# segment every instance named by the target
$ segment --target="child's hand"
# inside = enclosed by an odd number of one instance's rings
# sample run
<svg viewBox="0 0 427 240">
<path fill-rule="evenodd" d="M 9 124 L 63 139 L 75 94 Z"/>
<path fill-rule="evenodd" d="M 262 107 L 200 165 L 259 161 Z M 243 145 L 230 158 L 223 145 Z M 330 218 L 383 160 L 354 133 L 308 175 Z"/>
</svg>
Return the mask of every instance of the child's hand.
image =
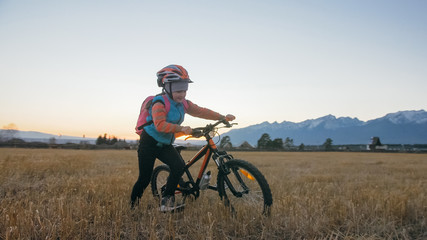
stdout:
<svg viewBox="0 0 427 240">
<path fill-rule="evenodd" d="M 185 133 L 187 135 L 191 135 L 192 133 L 192 128 L 187 126 L 183 127 L 182 127 L 181 131 Z"/>
<path fill-rule="evenodd" d="M 225 120 L 228 121 L 233 121 L 235 118 L 235 116 L 231 114 L 227 114 L 225 117 Z"/>
</svg>

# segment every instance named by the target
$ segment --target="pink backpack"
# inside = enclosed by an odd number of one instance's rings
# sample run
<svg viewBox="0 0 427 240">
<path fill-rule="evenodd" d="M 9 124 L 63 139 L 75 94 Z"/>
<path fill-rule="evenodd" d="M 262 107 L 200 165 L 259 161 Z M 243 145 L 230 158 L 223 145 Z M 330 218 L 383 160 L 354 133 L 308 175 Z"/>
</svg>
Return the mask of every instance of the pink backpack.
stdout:
<svg viewBox="0 0 427 240">
<path fill-rule="evenodd" d="M 154 96 L 148 96 L 143 102 L 141 107 L 140 112 L 135 129 L 137 134 L 139 135 L 143 132 L 143 128 L 153 123 L 153 120 L 147 121 L 147 117 L 151 114 L 149 114 L 149 110 L 152 104 Z M 168 97 L 164 94 L 162 96 L 165 104 L 165 108 L 167 113 L 169 112 L 170 108 L 170 102 Z M 183 102 L 184 107 L 184 111 L 187 112 L 188 107 L 188 103 L 185 99 Z"/>
</svg>

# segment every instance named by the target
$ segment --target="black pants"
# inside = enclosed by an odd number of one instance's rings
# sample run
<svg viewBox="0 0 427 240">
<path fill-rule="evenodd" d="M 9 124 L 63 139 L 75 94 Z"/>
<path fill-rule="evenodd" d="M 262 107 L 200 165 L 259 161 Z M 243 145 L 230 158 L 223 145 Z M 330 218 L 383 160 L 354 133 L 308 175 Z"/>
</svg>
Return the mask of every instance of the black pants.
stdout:
<svg viewBox="0 0 427 240">
<path fill-rule="evenodd" d="M 137 204 L 147 186 L 149 185 L 155 161 L 157 158 L 169 166 L 171 170 L 163 196 L 174 195 L 174 193 L 180 178 L 184 172 L 185 163 L 180 155 L 172 145 L 167 145 L 159 146 L 157 141 L 145 132 L 142 132 L 138 150 L 139 176 L 133 188 L 131 196 L 131 203 L 133 207 L 136 203 Z"/>
</svg>

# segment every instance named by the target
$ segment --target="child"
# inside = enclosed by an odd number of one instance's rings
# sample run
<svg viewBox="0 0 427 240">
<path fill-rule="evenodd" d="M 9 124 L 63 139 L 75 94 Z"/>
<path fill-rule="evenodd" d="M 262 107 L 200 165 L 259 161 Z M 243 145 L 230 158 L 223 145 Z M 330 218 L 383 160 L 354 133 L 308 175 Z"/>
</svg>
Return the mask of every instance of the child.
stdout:
<svg viewBox="0 0 427 240">
<path fill-rule="evenodd" d="M 224 119 L 230 122 L 236 118 L 230 114 L 224 116 L 206 108 L 200 107 L 190 101 L 185 99 L 189 83 L 192 83 L 187 72 L 182 66 L 176 65 L 169 65 L 160 70 L 157 74 L 157 85 L 162 88 L 162 94 L 165 94 L 170 103 L 170 110 L 166 112 L 164 100 L 164 96 L 159 95 L 154 98 L 150 107 L 149 111 L 152 122 L 150 125 L 144 127 L 141 133 L 138 151 L 139 172 L 139 176 L 133 188 L 131 196 L 131 207 L 133 208 L 139 201 L 145 189 L 149 184 L 156 157 L 169 166 L 171 171 L 167 182 L 166 189 L 163 194 L 161 202 L 160 210 L 164 212 L 174 210 L 174 193 L 179 180 L 183 173 L 185 164 L 176 150 L 172 145 L 175 139 L 175 134 L 189 135 L 193 132 L 190 126 L 180 126 L 184 119 L 185 112 L 196 117 L 212 120 L 219 120 Z"/>
</svg>

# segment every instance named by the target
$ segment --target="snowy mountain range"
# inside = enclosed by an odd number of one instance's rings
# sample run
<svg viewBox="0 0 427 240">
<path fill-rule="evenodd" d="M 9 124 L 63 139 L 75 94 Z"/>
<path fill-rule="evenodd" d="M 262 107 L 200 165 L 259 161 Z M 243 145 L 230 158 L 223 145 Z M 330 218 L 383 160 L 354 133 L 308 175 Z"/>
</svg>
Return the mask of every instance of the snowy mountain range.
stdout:
<svg viewBox="0 0 427 240">
<path fill-rule="evenodd" d="M 367 121 L 362 121 L 356 118 L 342 117 L 336 118 L 334 115 L 330 115 L 297 123 L 285 121 L 281 123 L 275 122 L 272 123 L 266 122 L 239 129 L 234 129 L 222 135 L 229 136 L 233 146 L 238 146 L 246 141 L 253 146 L 256 146 L 257 142 L 264 133 L 268 133 L 272 140 L 276 138 L 282 138 L 284 142 L 287 137 L 294 139 L 294 144 L 298 145 L 302 143 L 306 145 L 320 145 L 324 143 L 327 138 L 331 138 L 334 145 L 347 144 L 369 144 L 372 136 L 378 136 L 383 144 L 427 144 L 427 112 L 423 110 L 417 111 L 402 111 L 388 114 L 383 117 Z"/>
<path fill-rule="evenodd" d="M 427 112 L 423 110 L 416 111 L 402 111 L 388 114 L 383 117 L 367 121 L 361 121 L 357 118 L 343 117 L 336 118 L 335 116 L 330 115 L 297 123 L 286 121 L 281 123 L 275 122 L 272 123 L 266 122 L 238 129 L 233 129 L 220 137 L 229 136 L 233 146 L 240 146 L 245 140 L 253 146 L 257 146 L 257 142 L 264 133 L 268 133 L 273 141 L 276 138 L 282 138 L 283 142 L 288 137 L 294 140 L 294 145 L 298 145 L 302 143 L 306 145 L 320 145 L 324 143 L 327 138 L 331 138 L 334 145 L 349 144 L 370 144 L 372 136 L 378 136 L 383 144 L 427 144 Z M 83 141 L 93 144 L 96 142 L 96 138 L 87 138 L 70 136 L 56 135 L 32 131 L 16 131 L 13 137 L 22 139 L 28 142 L 49 142 L 49 140 L 55 138 L 55 142 L 60 144 L 65 143 L 79 143 Z M 195 145 L 204 144 L 204 141 L 195 141 L 191 142 L 187 141 L 177 140 L 180 144 L 193 144 Z M 4 135 L 6 130 L 0 130 L 0 135 Z"/>
</svg>

